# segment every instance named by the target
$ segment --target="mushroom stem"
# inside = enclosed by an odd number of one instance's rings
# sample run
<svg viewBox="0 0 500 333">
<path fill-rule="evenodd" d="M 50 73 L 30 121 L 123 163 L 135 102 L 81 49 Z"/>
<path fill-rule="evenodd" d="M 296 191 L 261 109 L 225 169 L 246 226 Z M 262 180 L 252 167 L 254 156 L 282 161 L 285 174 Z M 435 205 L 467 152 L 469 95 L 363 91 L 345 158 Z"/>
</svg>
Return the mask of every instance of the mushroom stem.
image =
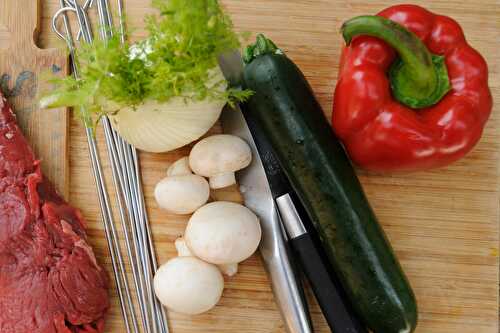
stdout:
<svg viewBox="0 0 500 333">
<path fill-rule="evenodd" d="M 180 257 L 194 257 L 195 255 L 191 251 L 187 245 L 186 242 L 183 237 L 180 237 L 175 240 L 175 248 L 177 251 L 177 255 Z M 237 272 L 238 274 L 238 263 L 233 263 L 235 264 L 226 264 L 216 265 L 222 273 L 223 274 L 228 276 L 232 276 L 236 275 Z"/>
<path fill-rule="evenodd" d="M 233 172 L 230 172 L 226 173 L 215 175 L 209 178 L 209 180 L 210 188 L 214 189 L 218 189 L 230 186 L 236 184 L 235 173 Z"/>
<path fill-rule="evenodd" d="M 234 276 L 238 271 L 238 263 L 234 263 L 232 264 L 221 264 L 217 265 L 217 266 L 222 273 L 230 277 Z"/>
<path fill-rule="evenodd" d="M 180 237 L 175 240 L 175 246 L 178 253 L 178 256 L 182 257 L 187 256 L 194 256 L 191 251 L 188 247 L 183 237 Z"/>
<path fill-rule="evenodd" d="M 189 248 L 186 243 L 183 237 L 180 237 L 175 240 L 175 246 L 179 257 L 189 257 L 194 256 L 194 255 Z M 230 264 L 224 264 L 216 265 L 223 274 L 228 276 L 231 277 L 235 275 L 238 271 L 238 263 L 232 263 Z"/>
</svg>

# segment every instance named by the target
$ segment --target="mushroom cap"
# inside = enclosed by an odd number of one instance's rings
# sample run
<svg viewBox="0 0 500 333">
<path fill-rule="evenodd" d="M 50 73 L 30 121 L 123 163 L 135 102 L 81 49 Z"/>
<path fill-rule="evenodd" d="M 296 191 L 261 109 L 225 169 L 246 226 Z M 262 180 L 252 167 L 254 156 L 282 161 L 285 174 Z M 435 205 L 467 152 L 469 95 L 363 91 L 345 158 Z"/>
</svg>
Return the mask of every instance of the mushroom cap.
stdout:
<svg viewBox="0 0 500 333">
<path fill-rule="evenodd" d="M 230 202 L 219 201 L 210 203 L 197 210 L 189 220 L 185 233 L 185 241 L 192 252 L 198 257 L 210 263 L 217 264 L 227 264 L 238 263 L 250 257 L 255 251 L 260 243 L 261 235 L 261 229 L 259 220 L 255 214 L 244 206 Z"/>
<path fill-rule="evenodd" d="M 155 199 L 160 207 L 174 214 L 190 214 L 206 203 L 209 199 L 210 191 L 208 183 L 206 179 L 200 176 L 191 174 L 192 175 L 187 175 L 166 177 L 157 184 L 154 191 Z"/>
<path fill-rule="evenodd" d="M 192 170 L 190 169 L 189 162 L 189 157 L 185 156 L 172 163 L 167 170 L 167 176 L 172 176 L 187 175 L 192 174 Z"/>
<path fill-rule="evenodd" d="M 207 137 L 199 141 L 192 149 L 189 158 L 190 168 L 197 174 L 206 177 L 232 172 L 245 168 L 250 164 L 252 157 L 251 149 L 245 141 L 236 136 L 224 134 L 220 134 Z"/>
<path fill-rule="evenodd" d="M 161 266 L 156 273 L 154 279 L 154 287 L 155 293 L 160 302 L 169 309 L 175 312 L 193 315 L 202 313 L 207 311 L 214 307 L 220 300 L 224 287 L 224 280 L 222 274 L 216 266 L 205 262 L 195 257 L 176 257 Z"/>
</svg>

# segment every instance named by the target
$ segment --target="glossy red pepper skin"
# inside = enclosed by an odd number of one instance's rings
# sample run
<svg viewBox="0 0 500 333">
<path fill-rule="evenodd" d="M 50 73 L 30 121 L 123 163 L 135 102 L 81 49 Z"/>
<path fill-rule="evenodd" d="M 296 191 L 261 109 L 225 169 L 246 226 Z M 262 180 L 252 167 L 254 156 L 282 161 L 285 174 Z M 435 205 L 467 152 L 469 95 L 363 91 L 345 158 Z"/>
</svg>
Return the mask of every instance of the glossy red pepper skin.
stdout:
<svg viewBox="0 0 500 333">
<path fill-rule="evenodd" d="M 335 91 L 332 120 L 332 125 L 337 135 L 343 142 L 353 162 L 362 168 L 379 172 L 404 171 L 417 171 L 445 166 L 461 158 L 471 150 L 479 140 L 492 109 L 492 99 L 488 84 L 488 69 L 484 58 L 466 42 L 462 29 L 452 18 L 435 14 L 421 7 L 413 5 L 398 5 L 386 9 L 377 14 L 401 24 L 419 37 L 433 54 L 444 56 L 452 89 L 440 102 L 431 107 L 415 110 L 401 104 L 392 97 L 387 71 L 397 56 L 394 50 L 381 40 L 373 37 L 363 36 L 356 37 L 343 51 L 341 60 L 339 78 Z"/>
</svg>

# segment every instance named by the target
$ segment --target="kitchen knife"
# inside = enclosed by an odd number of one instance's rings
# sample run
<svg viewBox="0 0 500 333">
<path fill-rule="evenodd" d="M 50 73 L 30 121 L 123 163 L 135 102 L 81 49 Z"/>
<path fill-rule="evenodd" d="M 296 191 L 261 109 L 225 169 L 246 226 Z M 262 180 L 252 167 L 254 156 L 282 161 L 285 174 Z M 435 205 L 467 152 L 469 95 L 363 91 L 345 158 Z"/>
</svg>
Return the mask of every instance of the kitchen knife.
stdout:
<svg viewBox="0 0 500 333">
<path fill-rule="evenodd" d="M 271 282 L 273 292 L 284 321 L 288 333 L 312 333 L 313 329 L 310 323 L 307 305 L 303 297 L 300 282 L 297 278 L 293 269 L 276 206 L 259 156 L 251 134 L 247 126 L 242 113 L 238 107 L 232 109 L 227 107 L 222 111 L 221 120 L 224 133 L 235 135 L 245 140 L 251 146 L 253 157 L 250 166 L 241 171 L 237 175 L 246 206 L 259 216 L 263 233 L 259 249 Z"/>
<path fill-rule="evenodd" d="M 291 196 L 294 196 L 292 187 L 274 155 L 272 148 L 258 125 L 247 111 L 243 113 L 253 137 L 254 142 L 261 157 L 264 169 L 284 227 L 288 235 L 290 245 L 296 254 L 296 258 L 308 279 L 319 304 L 331 330 L 336 333 L 366 333 L 367 331 L 355 314 L 343 291 L 339 281 L 329 271 L 303 221 L 307 216 L 298 212 L 299 202 Z"/>
<path fill-rule="evenodd" d="M 363 333 L 367 332 L 356 316 L 341 289 L 340 284 L 336 278 L 330 274 L 319 251 L 304 225 L 296 206 L 300 207 L 300 203 L 293 199 L 293 190 L 276 158 L 271 147 L 257 123 L 248 112 L 243 112 L 243 118 L 240 110 L 225 110 L 222 117 L 223 125 L 227 121 L 247 121 L 241 126 L 248 125 L 254 145 L 257 149 L 273 198 L 276 203 L 284 226 L 289 236 L 290 242 L 303 269 L 306 274 L 329 325 L 334 333 Z M 221 62 L 221 68 L 232 85 L 237 85 L 241 81 L 242 69 L 241 58 L 238 52 L 223 56 Z M 236 115 L 227 115 L 228 112 L 240 113 Z"/>
<path fill-rule="evenodd" d="M 324 315 L 332 331 L 336 333 L 366 333 L 366 330 L 356 316 L 344 293 L 338 280 L 329 273 L 325 263 L 304 224 L 303 219 L 307 218 L 304 214 L 302 219 L 296 207 L 301 204 L 292 199 L 293 191 L 291 185 L 274 155 L 272 148 L 258 125 L 247 111 L 243 113 L 253 137 L 254 142 L 261 157 L 264 169 L 284 227 L 288 235 L 290 245 L 296 254 L 296 258 L 309 281 Z"/>
</svg>

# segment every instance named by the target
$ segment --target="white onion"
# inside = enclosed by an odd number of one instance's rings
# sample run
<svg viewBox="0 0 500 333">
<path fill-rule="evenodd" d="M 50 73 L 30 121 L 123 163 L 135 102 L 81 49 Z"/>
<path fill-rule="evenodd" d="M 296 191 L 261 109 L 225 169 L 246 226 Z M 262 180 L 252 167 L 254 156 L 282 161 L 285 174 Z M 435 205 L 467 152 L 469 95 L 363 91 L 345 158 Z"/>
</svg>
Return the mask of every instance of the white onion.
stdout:
<svg viewBox="0 0 500 333">
<path fill-rule="evenodd" d="M 117 114 L 110 117 L 113 126 L 127 142 L 139 149 L 150 152 L 167 152 L 184 146 L 200 138 L 215 124 L 226 102 L 222 100 L 212 100 L 194 101 L 179 97 L 174 97 L 164 104 L 151 100 L 147 101 L 135 108 L 129 107 L 122 108 Z M 216 67 L 212 82 L 223 79 L 220 69 Z M 221 92 L 226 89 L 226 85 L 221 85 Z"/>
</svg>

